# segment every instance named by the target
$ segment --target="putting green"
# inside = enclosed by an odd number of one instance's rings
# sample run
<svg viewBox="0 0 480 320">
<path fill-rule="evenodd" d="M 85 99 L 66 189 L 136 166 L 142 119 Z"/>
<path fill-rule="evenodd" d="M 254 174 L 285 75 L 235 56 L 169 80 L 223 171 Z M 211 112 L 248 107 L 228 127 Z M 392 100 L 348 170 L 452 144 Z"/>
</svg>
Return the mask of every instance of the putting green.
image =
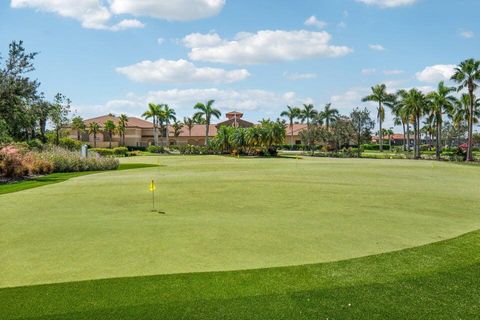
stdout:
<svg viewBox="0 0 480 320">
<path fill-rule="evenodd" d="M 160 167 L 102 173 L 77 178 L 61 183 L 0 196 L 0 287 L 143 275 L 244 269 L 305 264 L 346 259 L 412 247 L 453 237 L 480 228 L 480 216 L 478 212 L 480 171 L 479 167 L 419 161 L 315 159 L 238 159 L 226 157 L 192 157 L 170 156 L 125 158 L 124 162 L 159 163 Z M 151 213 L 151 195 L 148 189 L 151 178 L 157 181 L 157 202 L 164 215 Z"/>
</svg>

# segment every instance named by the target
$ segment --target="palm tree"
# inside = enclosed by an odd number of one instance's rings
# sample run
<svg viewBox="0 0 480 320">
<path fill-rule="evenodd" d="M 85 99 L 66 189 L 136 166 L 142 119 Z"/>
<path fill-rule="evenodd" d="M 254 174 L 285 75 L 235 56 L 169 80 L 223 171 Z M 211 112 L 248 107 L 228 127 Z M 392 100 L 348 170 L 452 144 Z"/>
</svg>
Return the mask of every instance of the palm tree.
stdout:
<svg viewBox="0 0 480 320">
<path fill-rule="evenodd" d="M 456 100 L 451 117 L 454 123 L 457 128 L 461 126 L 461 125 L 465 125 L 469 123 L 470 117 L 470 108 L 471 104 L 470 99 L 470 94 L 463 94 L 460 99 Z M 474 123 L 478 123 L 478 119 L 480 116 L 480 98 L 477 99 L 474 95 L 474 116 L 472 122 Z"/>
<path fill-rule="evenodd" d="M 383 104 L 394 99 L 393 95 L 387 93 L 385 84 L 381 84 L 375 86 L 371 88 L 372 94 L 367 96 L 362 99 L 363 103 L 369 101 L 378 103 L 377 113 L 377 117 L 379 124 L 379 132 L 382 132 L 382 125 L 385 118 L 385 112 Z M 380 152 L 383 152 L 383 138 L 380 134 L 379 140 L 380 146 Z"/>
<path fill-rule="evenodd" d="M 125 146 L 125 138 L 126 128 L 128 123 L 128 119 L 127 115 L 123 114 L 122 114 L 119 116 L 119 120 L 117 129 L 119 134 L 121 138 L 121 145 L 124 146 Z"/>
<path fill-rule="evenodd" d="M 89 124 L 88 131 L 89 134 L 93 134 L 94 142 L 94 148 L 96 148 L 97 133 L 101 132 L 100 131 L 100 125 L 98 123 L 94 122 L 93 122 Z"/>
<path fill-rule="evenodd" d="M 178 121 L 175 120 L 172 126 L 174 130 L 174 136 L 177 137 L 182 133 L 182 128 L 183 130 L 184 124 L 182 122 Z"/>
<path fill-rule="evenodd" d="M 189 136 L 190 138 L 191 136 L 191 132 L 193 127 L 195 126 L 196 122 L 194 118 L 186 117 L 184 117 L 183 124 L 188 128 Z"/>
<path fill-rule="evenodd" d="M 320 118 L 325 121 L 326 130 L 328 131 L 331 123 L 333 123 L 337 120 L 339 116 L 339 112 L 337 109 L 331 108 L 331 103 L 329 103 L 325 105 L 324 110 L 320 112 Z"/>
<path fill-rule="evenodd" d="M 221 111 L 217 109 L 213 108 L 213 103 L 214 105 L 215 100 L 210 100 L 205 104 L 201 103 L 197 103 L 194 107 L 195 110 L 199 110 L 195 113 L 194 118 L 197 119 L 204 119 L 205 121 L 206 130 L 205 137 L 205 145 L 208 145 L 209 133 L 209 127 L 211 122 L 211 118 L 214 117 L 218 119 L 221 115 Z"/>
<path fill-rule="evenodd" d="M 154 145 L 157 146 L 158 144 L 158 140 L 157 121 L 159 114 L 160 116 L 161 110 L 161 105 L 156 104 L 152 103 L 148 103 L 148 110 L 143 113 L 142 117 L 146 119 L 152 119 L 153 131 L 154 141 Z"/>
<path fill-rule="evenodd" d="M 81 139 L 81 133 L 85 132 L 86 128 L 86 126 L 82 118 L 83 117 L 77 116 L 72 119 L 72 125 L 71 127 L 72 129 L 77 131 L 77 140 L 80 141 Z"/>
<path fill-rule="evenodd" d="M 407 144 L 409 144 L 409 133 L 405 132 L 410 129 L 409 128 L 408 120 L 408 116 L 401 107 L 398 100 L 398 96 L 394 94 L 394 95 L 391 96 L 391 100 L 384 103 L 384 105 L 390 108 L 392 113 L 394 116 L 394 125 L 397 126 L 402 126 L 403 134 L 403 147 L 404 151 L 407 151 Z M 406 131 L 406 126 L 408 127 Z M 408 138 L 405 136 L 408 135 Z M 409 151 L 409 147 L 408 145 L 408 149 Z"/>
<path fill-rule="evenodd" d="M 400 90 L 398 93 L 401 99 L 399 103 L 402 108 L 409 114 L 411 115 L 410 121 L 414 124 L 414 138 L 415 144 L 414 153 L 415 158 L 420 158 L 420 120 L 422 116 L 423 116 L 428 105 L 428 101 L 423 93 L 418 90 L 414 88 L 408 91 L 404 90 Z"/>
<path fill-rule="evenodd" d="M 294 140 L 293 139 L 294 132 L 293 131 L 294 120 L 300 117 L 301 111 L 300 109 L 295 107 L 287 106 L 287 110 L 283 111 L 280 115 L 281 117 L 285 117 L 288 118 L 289 122 L 291 137 L 291 149 L 293 149 Z"/>
<path fill-rule="evenodd" d="M 438 84 L 437 91 L 429 93 L 426 98 L 430 100 L 430 108 L 431 114 L 434 119 L 434 123 L 436 127 L 436 159 L 440 161 L 441 149 L 441 135 L 443 120 L 443 115 L 450 110 L 451 110 L 456 100 L 454 96 L 449 94 L 456 90 L 454 88 L 445 86 L 443 81 Z"/>
<path fill-rule="evenodd" d="M 391 139 L 394 133 L 395 132 L 391 129 L 393 128 L 388 128 L 390 129 L 384 129 L 384 135 L 387 135 L 389 142 L 389 150 L 392 151 L 392 139 Z"/>
<path fill-rule="evenodd" d="M 108 134 L 109 138 L 109 147 L 111 150 L 112 146 L 112 140 L 113 134 L 116 129 L 116 127 L 113 121 L 111 120 L 106 120 L 104 124 L 104 131 Z"/>
<path fill-rule="evenodd" d="M 469 59 L 462 62 L 455 70 L 455 72 L 451 79 L 459 84 L 457 90 L 460 91 L 466 88 L 468 90 L 470 106 L 469 107 L 468 130 L 468 143 L 467 156 L 466 161 L 473 161 L 473 156 L 472 152 L 473 146 L 473 125 L 475 109 L 474 108 L 474 104 L 475 100 L 474 95 L 475 90 L 479 87 L 480 83 L 480 60 Z"/>
<path fill-rule="evenodd" d="M 163 106 L 160 117 L 158 118 L 160 119 L 165 123 L 166 129 L 165 133 L 167 142 L 167 147 L 169 144 L 169 126 L 170 120 L 175 121 L 176 121 L 176 113 L 174 109 L 170 108 L 168 104 L 164 104 L 161 106 Z"/>
<path fill-rule="evenodd" d="M 237 127 L 233 132 L 231 136 L 231 141 L 232 147 L 233 147 L 237 150 L 237 154 L 242 154 L 247 145 L 247 129 L 241 127 Z"/>
<path fill-rule="evenodd" d="M 304 104 L 304 109 L 301 110 L 300 115 L 301 120 L 307 122 L 307 142 L 311 151 L 313 155 L 314 151 L 312 148 L 313 140 L 311 129 L 312 129 L 310 125 L 311 123 L 310 121 L 314 119 L 318 116 L 318 111 L 315 110 L 313 104 Z"/>
</svg>

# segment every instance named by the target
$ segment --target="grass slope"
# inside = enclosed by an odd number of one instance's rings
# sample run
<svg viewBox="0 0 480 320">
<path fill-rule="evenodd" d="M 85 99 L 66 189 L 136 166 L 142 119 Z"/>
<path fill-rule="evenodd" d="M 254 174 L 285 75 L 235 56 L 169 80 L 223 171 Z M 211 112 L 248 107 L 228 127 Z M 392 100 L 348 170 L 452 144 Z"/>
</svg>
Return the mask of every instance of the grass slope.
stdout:
<svg viewBox="0 0 480 320">
<path fill-rule="evenodd" d="M 478 184 L 480 173 L 477 167 L 410 161 L 313 159 L 240 159 L 225 157 L 164 157 L 127 158 L 123 161 L 159 164 L 163 166 L 134 170 L 114 171 L 71 179 L 62 183 L 0 196 L 0 259 L 1 263 L 0 288 L 26 285 L 133 276 L 262 268 L 334 261 L 408 248 L 449 238 L 480 228 L 480 218 L 478 214 Z M 151 179 L 157 180 L 157 202 L 166 215 L 151 213 L 151 194 L 147 188 Z"/>
<path fill-rule="evenodd" d="M 338 262 L 290 267 L 228 272 L 200 273 L 112 279 L 0 289 L 0 307 L 2 319 L 211 319 L 478 319 L 480 315 L 480 287 L 477 282 L 480 271 L 480 232 L 477 231 L 457 238 L 411 249 Z"/>
<path fill-rule="evenodd" d="M 100 173 L 103 171 L 85 171 L 81 172 L 55 173 L 28 180 L 25 180 L 13 183 L 0 184 L 0 195 L 35 188 L 51 184 L 56 183 L 62 182 L 73 178 L 93 174 Z M 130 163 L 122 163 L 117 170 L 125 170 L 143 168 L 152 167 L 157 166 L 152 164 Z"/>
</svg>

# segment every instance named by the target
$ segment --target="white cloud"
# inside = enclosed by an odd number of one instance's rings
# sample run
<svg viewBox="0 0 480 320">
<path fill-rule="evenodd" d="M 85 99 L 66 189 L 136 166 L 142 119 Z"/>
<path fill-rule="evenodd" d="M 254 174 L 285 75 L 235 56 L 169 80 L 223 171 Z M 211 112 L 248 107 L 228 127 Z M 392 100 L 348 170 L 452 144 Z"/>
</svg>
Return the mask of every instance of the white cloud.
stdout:
<svg viewBox="0 0 480 320">
<path fill-rule="evenodd" d="M 165 39 L 160 37 L 160 38 L 157 39 L 157 43 L 160 45 L 162 45 L 165 41 Z"/>
<path fill-rule="evenodd" d="M 223 69 L 206 67 L 197 67 L 192 63 L 183 59 L 177 60 L 168 60 L 160 59 L 155 61 L 146 60 L 129 66 L 116 68 L 116 71 L 127 76 L 130 79 L 137 82 L 151 82 L 174 83 L 201 82 L 226 83 L 231 83 L 249 78 L 250 74 L 247 70 L 241 69 L 228 71 Z"/>
<path fill-rule="evenodd" d="M 369 5 L 377 6 L 383 8 L 391 8 L 411 5 L 417 2 L 417 0 L 357 0 L 355 1 L 360 2 Z"/>
<path fill-rule="evenodd" d="M 383 74 L 388 75 L 399 75 L 404 73 L 404 71 L 402 70 L 397 70 L 393 69 L 395 70 L 385 70 L 384 69 Z"/>
<path fill-rule="evenodd" d="M 467 31 L 462 31 L 460 32 L 460 36 L 462 36 L 462 37 L 467 39 L 474 38 L 475 35 L 473 31 L 465 30 Z"/>
<path fill-rule="evenodd" d="M 446 80 L 450 80 L 450 79 L 454 73 L 454 69 L 456 68 L 456 65 L 437 65 L 429 66 L 420 72 L 416 73 L 416 77 L 419 81 L 433 83 Z"/>
<path fill-rule="evenodd" d="M 144 0 L 111 0 L 111 11 L 115 14 L 130 14 L 136 16 L 145 16 L 172 21 L 185 21 L 206 18 L 217 15 L 222 9 L 225 3 L 225 0 Z"/>
<path fill-rule="evenodd" d="M 369 47 L 370 49 L 378 51 L 384 51 L 386 50 L 382 45 L 378 44 L 370 44 Z"/>
<path fill-rule="evenodd" d="M 313 79 L 317 77 L 317 74 L 315 73 L 293 73 L 285 72 L 283 75 L 286 79 L 294 81 L 301 80 Z"/>
<path fill-rule="evenodd" d="M 318 57 L 337 57 L 346 55 L 354 51 L 350 48 L 345 46 L 335 46 L 330 44 L 331 35 L 325 31 L 317 32 L 312 32 L 304 30 L 294 31 L 272 30 L 264 30 L 254 33 L 249 33 L 245 32 L 237 33 L 233 40 L 220 39 L 217 34 L 210 34 L 206 35 L 196 34 L 187 35 L 184 39 L 186 46 L 191 48 L 189 55 L 190 59 L 197 61 L 207 61 L 220 63 L 249 64 L 267 63 L 275 61 L 288 61 Z M 214 39 L 211 41 L 205 41 L 210 38 Z"/>
<path fill-rule="evenodd" d="M 313 26 L 318 28 L 321 29 L 325 28 L 327 25 L 328 24 L 324 21 L 318 20 L 315 16 L 311 16 L 303 23 L 308 26 Z"/>
<path fill-rule="evenodd" d="M 169 0 L 110 0 L 106 1 L 102 0 L 11 0 L 10 4 L 12 8 L 31 8 L 47 12 L 55 13 L 61 16 L 75 19 L 81 22 L 82 26 L 85 28 L 117 31 L 129 28 L 140 28 L 144 26 L 141 22 L 135 19 L 125 19 L 116 24 L 110 21 L 116 15 L 120 15 L 147 16 L 160 19 L 169 20 L 184 21 L 205 18 L 218 14 L 222 9 L 226 0 L 177 0 L 173 1 Z"/>
<path fill-rule="evenodd" d="M 115 31 L 119 31 L 132 28 L 144 28 L 145 26 L 143 23 L 138 20 L 134 19 L 125 19 L 109 28 L 111 29 L 109 30 Z"/>
<path fill-rule="evenodd" d="M 11 0 L 11 8 L 32 8 L 43 11 L 56 13 L 64 17 L 73 18 L 81 22 L 83 27 L 94 29 L 108 29 L 107 22 L 111 19 L 112 15 L 108 8 L 101 4 L 100 0 L 89 0 L 85 1 L 73 0 L 64 0 L 60 1 L 56 0 Z"/>
<path fill-rule="evenodd" d="M 100 114 L 105 114 L 112 113 L 116 114 L 125 113 L 132 116 L 139 116 L 144 112 L 149 102 L 166 103 L 175 109 L 178 117 L 187 116 L 192 114 L 195 103 L 214 99 L 216 108 L 218 108 L 224 113 L 234 109 L 249 113 L 245 116 L 253 121 L 252 115 L 256 113 L 261 117 L 265 116 L 269 116 L 273 119 L 279 116 L 280 112 L 284 109 L 286 105 L 300 105 L 304 103 L 313 103 L 314 101 L 309 98 L 300 98 L 293 92 L 278 93 L 270 91 L 254 89 L 248 90 L 238 90 L 228 89 L 224 90 L 216 88 L 207 88 L 203 89 L 177 89 L 153 91 L 141 96 L 131 93 L 121 99 L 110 100 L 103 105 L 87 106 L 75 106 L 84 117 L 97 116 Z"/>
<path fill-rule="evenodd" d="M 189 48 L 204 47 L 212 47 L 222 43 L 222 40 L 220 36 L 216 33 L 200 34 L 202 33 L 193 33 L 184 37 L 183 40 L 184 45 Z"/>
<path fill-rule="evenodd" d="M 376 69 L 372 68 L 366 68 L 361 70 L 362 75 L 363 75 L 367 76 L 372 75 L 376 73 Z"/>
</svg>

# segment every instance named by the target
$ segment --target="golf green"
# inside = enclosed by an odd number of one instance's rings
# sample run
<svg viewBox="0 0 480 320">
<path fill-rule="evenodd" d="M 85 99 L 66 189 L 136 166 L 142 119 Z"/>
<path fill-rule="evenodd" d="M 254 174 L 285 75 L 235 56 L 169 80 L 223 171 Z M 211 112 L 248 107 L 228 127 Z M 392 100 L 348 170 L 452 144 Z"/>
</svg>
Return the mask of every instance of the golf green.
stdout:
<svg viewBox="0 0 480 320">
<path fill-rule="evenodd" d="M 8 194 L 0 195 L 0 287 L 8 287 L 107 278 L 192 272 L 238 270 L 307 264 L 348 259 L 408 248 L 455 237 L 480 228 L 480 218 L 478 210 L 480 172 L 479 167 L 421 161 L 316 159 L 254 159 L 211 156 L 126 157 L 122 162 L 153 163 L 161 166 L 132 170 L 108 172 L 79 177 L 60 183 Z M 149 183 L 155 179 L 157 208 L 165 214 L 153 213 Z"/>
</svg>

